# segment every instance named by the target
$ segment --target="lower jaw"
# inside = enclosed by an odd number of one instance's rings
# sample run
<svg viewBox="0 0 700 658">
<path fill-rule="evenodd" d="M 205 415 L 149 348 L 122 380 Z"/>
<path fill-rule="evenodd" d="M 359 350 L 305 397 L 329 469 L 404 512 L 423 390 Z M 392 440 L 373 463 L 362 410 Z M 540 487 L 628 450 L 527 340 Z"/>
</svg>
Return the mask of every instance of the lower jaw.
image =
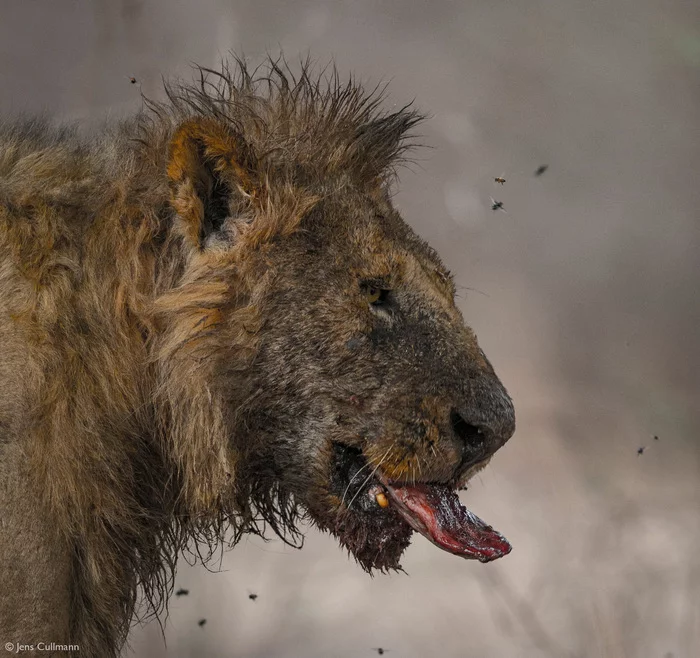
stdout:
<svg viewBox="0 0 700 658">
<path fill-rule="evenodd" d="M 400 569 L 399 559 L 409 542 L 413 530 L 417 531 L 439 548 L 464 558 L 488 562 L 510 553 L 510 546 L 504 538 L 460 503 L 457 493 L 475 473 L 484 468 L 488 460 L 471 465 L 453 486 L 439 483 L 402 483 L 389 480 L 379 469 L 369 471 L 367 462 L 359 449 L 338 445 L 334 446 L 336 460 L 330 480 L 344 493 L 340 511 L 329 528 L 366 569 Z"/>
<path fill-rule="evenodd" d="M 333 528 L 328 528 L 366 571 L 378 570 L 383 572 L 401 569 L 400 558 L 410 543 L 413 532 L 412 528 L 393 510 L 383 510 L 381 516 L 373 515 L 369 518 L 347 510 L 338 516 Z"/>
</svg>

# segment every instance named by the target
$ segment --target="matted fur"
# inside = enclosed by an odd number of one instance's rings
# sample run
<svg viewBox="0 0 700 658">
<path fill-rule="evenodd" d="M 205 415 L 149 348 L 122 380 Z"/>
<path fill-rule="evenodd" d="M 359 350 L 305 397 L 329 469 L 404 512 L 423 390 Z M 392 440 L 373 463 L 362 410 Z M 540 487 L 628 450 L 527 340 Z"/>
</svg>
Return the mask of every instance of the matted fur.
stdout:
<svg viewBox="0 0 700 658">
<path fill-rule="evenodd" d="M 0 125 L 0 435 L 3 579 L 18 588 L 0 607 L 4 641 L 78 643 L 81 656 L 115 656 L 123 646 L 141 595 L 145 613 L 162 611 L 171 592 L 177 555 L 189 546 L 204 546 L 207 555 L 228 538 L 234 544 L 243 533 L 264 533 L 267 527 L 293 544 L 301 538 L 294 523 L 306 508 L 320 527 L 333 530 L 367 568 L 394 568 L 409 535 L 396 533 L 395 547 L 370 551 L 370 531 L 359 520 L 324 512 L 324 505 L 341 506 L 325 487 L 326 446 L 308 454 L 309 472 L 301 476 L 299 451 L 306 450 L 302 437 L 326 420 L 303 405 L 323 395 L 312 390 L 316 365 L 304 355 L 313 341 L 328 350 L 313 324 L 299 320 L 306 370 L 303 390 L 282 342 L 285 296 L 322 297 L 317 287 L 290 293 L 295 253 L 313 254 L 323 233 L 324 209 L 352 197 L 375 206 L 396 225 L 391 238 L 404 241 L 416 255 L 393 257 L 425 290 L 440 317 L 458 318 L 450 300 L 453 290 L 434 253 L 400 227 L 389 204 L 387 188 L 419 115 L 408 107 L 383 113 L 381 93 L 367 93 L 356 82 L 341 83 L 335 71 L 314 75 L 308 63 L 296 75 L 272 59 L 252 72 L 241 60 L 217 72 L 201 68 L 197 84 L 168 84 L 166 103 L 149 102 L 138 116 L 88 137 L 41 120 L 21 120 Z M 478 368 L 492 373 L 471 335 L 461 330 L 455 340 Z M 342 350 L 366 323 L 338 325 L 329 341 Z M 358 258 L 367 253 L 381 266 L 370 230 L 357 239 Z M 324 304 L 318 314 L 336 313 Z M 296 417 L 307 424 L 293 429 Z M 397 457 L 396 473 L 406 465 Z"/>
</svg>

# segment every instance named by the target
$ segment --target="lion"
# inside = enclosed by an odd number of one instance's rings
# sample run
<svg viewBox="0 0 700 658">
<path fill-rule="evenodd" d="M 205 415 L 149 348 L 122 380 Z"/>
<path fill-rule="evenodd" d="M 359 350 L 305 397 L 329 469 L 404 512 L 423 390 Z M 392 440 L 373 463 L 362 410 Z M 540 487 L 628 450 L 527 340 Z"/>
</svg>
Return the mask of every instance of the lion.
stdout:
<svg viewBox="0 0 700 658">
<path fill-rule="evenodd" d="M 161 614 L 171 593 L 178 555 L 193 543 L 213 549 L 249 533 L 272 534 L 296 544 L 301 518 L 334 535 L 366 571 L 396 570 L 415 530 L 449 553 L 486 562 L 511 551 L 506 539 L 460 504 L 457 493 L 515 432 L 514 405 L 456 305 L 454 281 L 435 251 L 413 232 L 391 203 L 394 180 L 422 116 L 409 105 L 393 111 L 382 110 L 384 94 L 304 64 L 299 73 L 271 58 L 255 71 L 238 59 L 216 71 L 200 68 L 194 83 L 170 82 L 165 102 L 147 101 L 138 115 L 89 134 L 42 119 L 17 119 L 0 125 L 0 551 L 2 555 L 0 626 L 2 643 L 67 646 L 66 656 L 119 656 L 137 610 Z"/>
</svg>

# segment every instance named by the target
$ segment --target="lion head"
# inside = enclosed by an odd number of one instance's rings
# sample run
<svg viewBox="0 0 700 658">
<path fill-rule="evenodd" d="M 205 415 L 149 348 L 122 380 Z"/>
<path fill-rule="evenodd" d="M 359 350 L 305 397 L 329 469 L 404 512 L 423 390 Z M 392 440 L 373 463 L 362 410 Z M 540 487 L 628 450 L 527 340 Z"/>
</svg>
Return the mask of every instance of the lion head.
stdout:
<svg viewBox="0 0 700 658">
<path fill-rule="evenodd" d="M 169 453 L 182 475 L 183 499 L 194 520 L 231 519 L 238 530 L 260 532 L 266 523 L 284 537 L 300 513 L 335 535 L 365 569 L 395 569 L 415 530 L 446 551 L 487 562 L 510 552 L 508 541 L 461 505 L 457 493 L 514 433 L 514 406 L 455 303 L 455 284 L 437 254 L 407 225 L 391 202 L 390 186 L 411 130 L 421 117 L 409 107 L 388 113 L 380 110 L 381 97 L 332 76 L 325 86 L 305 68 L 297 78 L 273 62 L 265 72 L 250 73 L 242 63 L 236 73 L 203 74 L 200 87 L 171 86 L 169 104 L 154 107 L 170 126 L 167 171 L 175 222 L 169 248 L 181 254 L 175 284 L 160 291 L 155 313 L 159 331 L 153 358 L 158 371 L 160 410 Z"/>
</svg>

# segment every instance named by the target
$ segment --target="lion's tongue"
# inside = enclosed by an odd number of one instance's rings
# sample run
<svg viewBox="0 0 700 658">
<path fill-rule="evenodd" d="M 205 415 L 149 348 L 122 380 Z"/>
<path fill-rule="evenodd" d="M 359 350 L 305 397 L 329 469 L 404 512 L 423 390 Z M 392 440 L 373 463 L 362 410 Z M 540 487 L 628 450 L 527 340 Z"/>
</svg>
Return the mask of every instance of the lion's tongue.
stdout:
<svg viewBox="0 0 700 658">
<path fill-rule="evenodd" d="M 392 486 L 384 482 L 395 507 L 409 525 L 443 550 L 471 559 L 477 559 L 484 563 L 499 558 L 511 552 L 511 546 L 505 538 L 462 505 L 455 491 L 444 485 L 431 485 L 421 484 L 398 486 Z"/>
</svg>

